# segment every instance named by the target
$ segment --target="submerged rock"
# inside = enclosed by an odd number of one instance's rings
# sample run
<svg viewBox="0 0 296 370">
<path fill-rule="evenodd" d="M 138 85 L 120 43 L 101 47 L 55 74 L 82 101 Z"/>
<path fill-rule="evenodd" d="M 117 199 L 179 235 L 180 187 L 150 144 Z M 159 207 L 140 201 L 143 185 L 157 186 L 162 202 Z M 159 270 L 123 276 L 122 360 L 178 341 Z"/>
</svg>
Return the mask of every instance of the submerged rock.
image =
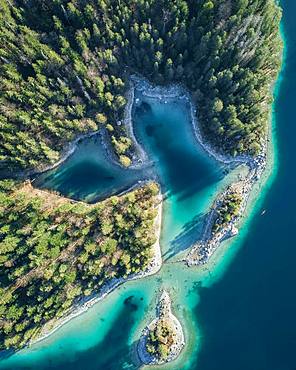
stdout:
<svg viewBox="0 0 296 370">
<path fill-rule="evenodd" d="M 139 114 L 145 114 L 151 111 L 152 109 L 150 104 L 144 101 L 143 100 L 140 104 L 136 105 L 136 113 Z"/>
</svg>

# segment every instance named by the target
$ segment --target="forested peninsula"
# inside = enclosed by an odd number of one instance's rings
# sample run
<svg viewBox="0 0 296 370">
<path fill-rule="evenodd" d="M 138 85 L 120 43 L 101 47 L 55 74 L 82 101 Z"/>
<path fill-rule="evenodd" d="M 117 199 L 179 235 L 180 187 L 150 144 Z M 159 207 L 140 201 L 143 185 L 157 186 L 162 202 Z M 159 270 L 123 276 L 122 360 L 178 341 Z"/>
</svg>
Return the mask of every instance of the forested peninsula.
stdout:
<svg viewBox="0 0 296 370">
<path fill-rule="evenodd" d="M 274 0 L 150 0 L 144 1 L 70 0 L 0 0 L 0 174 L 2 178 L 0 186 L 0 349 L 19 348 L 38 336 L 45 324 L 51 319 L 63 316 L 69 307 L 83 297 L 90 295 L 114 277 L 120 278 L 145 270 L 151 258 L 151 247 L 155 243 L 154 226 L 159 190 L 157 184 L 151 183 L 119 197 L 114 197 L 93 205 L 73 201 L 55 194 L 35 189 L 25 180 L 28 173 L 41 171 L 59 160 L 68 144 L 79 136 L 101 130 L 122 165 L 127 167 L 133 164 L 134 145 L 123 123 L 131 75 L 135 74 L 144 77 L 155 85 L 181 84 L 190 92 L 204 141 L 213 146 L 217 152 L 235 157 L 241 154 L 255 156 L 259 153 L 266 138 L 272 95 L 271 87 L 276 77 L 281 61 L 281 44 L 278 31 L 281 12 Z"/>
<path fill-rule="evenodd" d="M 6 348 L 24 345 L 33 337 L 37 337 L 45 323 L 53 319 L 60 318 L 81 296 L 86 298 L 99 291 L 108 282 L 116 278 L 127 277 L 145 270 L 152 257 L 151 246 L 156 242 L 154 223 L 156 212 L 158 187 L 152 183 L 120 197 L 113 197 L 97 204 L 90 205 L 72 201 L 55 194 L 32 188 L 31 183 L 20 183 L 10 180 L 2 180 L 0 184 L 0 223 L 1 227 L 0 262 L 1 285 L 0 290 L 1 339 L 0 346 Z"/>
</svg>

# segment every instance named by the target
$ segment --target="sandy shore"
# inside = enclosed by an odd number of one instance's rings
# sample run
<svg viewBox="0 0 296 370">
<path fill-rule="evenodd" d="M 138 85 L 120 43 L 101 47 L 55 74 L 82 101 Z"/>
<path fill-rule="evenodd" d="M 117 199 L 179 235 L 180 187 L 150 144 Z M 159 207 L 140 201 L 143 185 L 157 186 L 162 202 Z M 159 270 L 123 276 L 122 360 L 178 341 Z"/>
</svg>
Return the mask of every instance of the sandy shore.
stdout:
<svg viewBox="0 0 296 370">
<path fill-rule="evenodd" d="M 165 291 L 163 291 L 159 300 L 156 310 L 156 318 L 148 325 L 144 328 L 137 346 L 137 351 L 139 358 L 143 364 L 150 365 L 158 365 L 170 362 L 174 360 L 178 357 L 182 350 L 185 345 L 185 340 L 183 330 L 180 322 L 172 312 L 171 307 L 171 300 L 169 294 Z M 160 319 L 164 319 L 170 322 L 171 326 L 174 331 L 174 344 L 170 347 L 168 356 L 166 360 L 161 360 L 148 353 L 146 349 L 146 345 L 148 336 L 150 331 L 155 329 Z"/>
</svg>

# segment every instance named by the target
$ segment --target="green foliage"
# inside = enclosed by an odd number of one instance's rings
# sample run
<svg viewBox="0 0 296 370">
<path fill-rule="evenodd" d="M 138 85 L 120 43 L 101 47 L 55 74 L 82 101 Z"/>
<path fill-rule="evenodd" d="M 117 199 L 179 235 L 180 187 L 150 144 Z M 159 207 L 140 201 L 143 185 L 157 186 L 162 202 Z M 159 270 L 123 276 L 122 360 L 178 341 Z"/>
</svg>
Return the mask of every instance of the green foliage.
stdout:
<svg viewBox="0 0 296 370">
<path fill-rule="evenodd" d="M 169 322 L 165 319 L 161 317 L 156 323 L 154 328 L 149 331 L 146 344 L 146 348 L 147 352 L 155 356 L 160 360 L 166 360 L 169 354 L 170 348 L 175 342 L 174 336 L 175 338 L 175 333 Z"/>
<path fill-rule="evenodd" d="M 52 0 L 44 1 L 0 0 L 0 170 L 40 169 L 47 164 L 56 162 L 67 143 L 79 135 L 105 127 L 121 164 L 130 166 L 133 145 L 119 121 L 123 121 L 128 77 L 133 73 L 139 73 L 155 84 L 181 83 L 189 89 L 197 106 L 198 117 L 205 139 L 222 151 L 234 155 L 242 153 L 257 154 L 267 126 L 270 104 L 272 100 L 271 87 L 279 68 L 281 47 L 278 29 L 281 13 L 274 0 L 154 0 L 140 1 Z M 0 348 L 19 347 L 38 334 L 45 323 L 64 314 L 69 307 L 82 296 L 89 296 L 108 280 L 139 271 L 147 266 L 154 238 L 153 227 L 156 186 L 150 185 L 119 198 L 113 198 L 93 206 L 67 201 L 55 195 L 36 191 L 9 180 L 0 181 Z M 226 199 L 220 209 L 216 224 L 217 230 L 238 211 L 238 199 Z M 163 344 L 158 349 L 159 356 L 165 356 Z"/>
<path fill-rule="evenodd" d="M 124 155 L 120 155 L 119 158 L 120 163 L 125 167 L 129 167 L 131 165 L 131 161 L 130 158 Z"/>
<path fill-rule="evenodd" d="M 103 113 L 99 113 L 95 115 L 97 116 L 95 117 L 97 122 L 101 124 L 106 124 L 107 120 L 107 118 Z"/>
<path fill-rule="evenodd" d="M 219 0 L 179 0 L 138 2 L 132 6 L 129 1 L 112 2 L 108 0 L 103 2 L 78 0 L 65 3 L 61 0 L 48 1 L 46 5 L 40 0 L 32 2 L 0 0 L 1 47 L 0 52 L 0 159 L 2 167 L 9 170 L 40 167 L 57 160 L 64 145 L 79 134 L 94 130 L 108 122 L 118 156 L 124 153 L 116 144 L 125 134 L 123 125 L 112 124 L 123 119 L 128 76 L 134 72 L 142 74 L 154 83 L 181 82 L 191 91 L 198 108 L 198 117 L 206 139 L 223 151 L 233 154 L 242 153 L 257 154 L 260 148 L 260 138 L 265 135 L 268 118 L 268 106 L 272 98 L 270 88 L 279 68 L 281 46 L 278 29 L 281 13 L 274 0 L 233 1 Z M 123 155 L 129 157 L 133 149 L 130 144 Z M 127 165 L 125 157 L 120 159 Z"/>
<path fill-rule="evenodd" d="M 130 139 L 126 137 L 120 137 L 118 140 L 114 137 L 116 136 L 112 136 L 112 142 L 114 146 L 116 153 L 119 155 L 126 153 L 129 148 L 131 147 L 132 143 L 131 139 Z"/>
<path fill-rule="evenodd" d="M 0 184 L 0 313 L 0 349 L 23 346 L 29 339 L 37 336 L 48 321 L 62 316 L 71 305 L 79 300 L 81 296 L 87 296 L 99 291 L 100 287 L 112 279 L 139 272 L 146 268 L 151 258 L 151 247 L 154 242 L 154 223 L 155 213 L 152 211 L 157 203 L 157 198 L 153 195 L 157 184 L 150 184 L 121 197 L 113 197 L 105 201 L 92 205 L 73 202 L 54 194 L 33 189 L 29 183 L 19 183 L 4 179 Z"/>
<path fill-rule="evenodd" d="M 218 232 L 229 222 L 235 217 L 239 214 L 239 212 L 242 202 L 242 196 L 238 193 L 229 189 L 218 202 L 217 207 L 215 220 L 213 224 L 212 231 L 214 232 Z"/>
</svg>

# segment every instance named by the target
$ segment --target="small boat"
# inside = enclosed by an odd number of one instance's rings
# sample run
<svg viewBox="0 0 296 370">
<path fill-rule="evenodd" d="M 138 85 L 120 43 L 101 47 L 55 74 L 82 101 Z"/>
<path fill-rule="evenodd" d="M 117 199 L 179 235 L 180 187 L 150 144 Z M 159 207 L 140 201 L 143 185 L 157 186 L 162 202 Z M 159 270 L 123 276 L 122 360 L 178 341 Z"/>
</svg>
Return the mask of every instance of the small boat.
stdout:
<svg viewBox="0 0 296 370">
<path fill-rule="evenodd" d="M 266 210 L 264 210 L 261 212 L 261 216 L 263 216 L 266 212 Z"/>
</svg>

